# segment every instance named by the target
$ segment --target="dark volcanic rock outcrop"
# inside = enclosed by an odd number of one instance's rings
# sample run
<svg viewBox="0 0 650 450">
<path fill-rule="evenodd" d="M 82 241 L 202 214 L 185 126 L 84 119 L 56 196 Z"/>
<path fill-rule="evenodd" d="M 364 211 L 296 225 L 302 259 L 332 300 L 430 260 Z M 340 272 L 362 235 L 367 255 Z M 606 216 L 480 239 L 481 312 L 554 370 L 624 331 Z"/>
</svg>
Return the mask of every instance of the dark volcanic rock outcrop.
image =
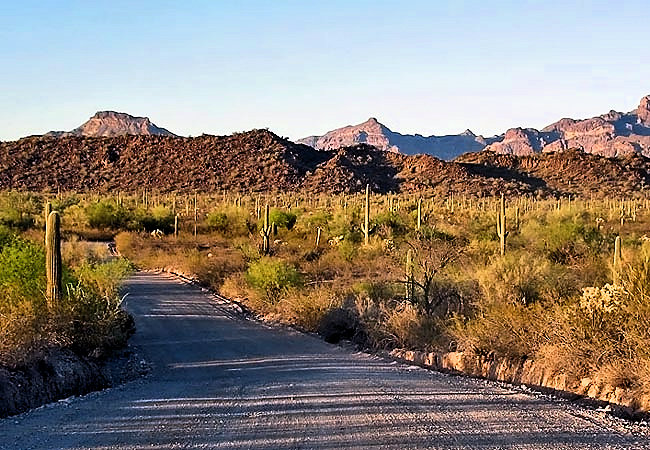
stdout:
<svg viewBox="0 0 650 450">
<path fill-rule="evenodd" d="M 281 138 L 267 130 L 255 130 L 226 136 L 203 136 L 192 138 L 157 136 L 79 137 L 32 137 L 10 142 L 0 142 L 0 189 L 97 191 L 104 192 L 117 190 L 134 192 L 146 188 L 160 191 L 213 192 L 225 189 L 244 193 L 257 192 L 297 191 L 330 193 L 361 192 L 366 184 L 370 184 L 374 192 L 425 192 L 443 195 L 453 192 L 476 196 L 504 193 L 511 195 L 519 194 L 554 195 L 561 193 L 581 194 L 595 192 L 618 195 L 638 192 L 647 183 L 648 159 L 635 153 L 623 158 L 605 158 L 575 150 L 550 153 L 537 153 L 523 157 L 485 152 L 467 154 L 453 162 L 446 162 L 429 155 L 405 155 L 401 153 L 382 151 L 365 144 L 328 151 L 322 151 Z M 521 140 L 539 146 L 539 135 L 522 130 L 512 133 L 513 141 Z"/>
<path fill-rule="evenodd" d="M 487 176 L 496 176 L 506 180 L 518 181 L 539 188 L 543 187 L 549 191 L 559 194 L 576 194 L 584 196 L 599 195 L 617 196 L 640 194 L 650 183 L 650 160 L 640 155 L 632 154 L 617 158 L 609 158 L 587 153 L 576 149 L 564 151 L 520 156 L 508 154 L 499 154 L 487 151 L 464 155 L 455 160 L 472 174 Z"/>
<path fill-rule="evenodd" d="M 472 174 L 458 164 L 443 161 L 428 155 L 409 156 L 397 153 L 380 151 L 371 146 L 361 145 L 333 151 L 321 151 L 285 140 L 266 130 L 254 130 L 229 136 L 203 136 L 192 138 L 153 136 L 121 136 L 110 138 L 68 137 L 31 137 L 12 142 L 0 142 L 0 189 L 103 191 L 120 190 L 133 192 L 145 188 L 167 191 L 218 191 L 224 189 L 242 192 L 304 191 L 333 193 L 362 191 L 367 182 L 377 192 L 395 192 L 424 191 L 445 193 L 451 190 L 476 195 L 488 195 L 505 190 L 515 193 L 532 192 L 531 185 Z"/>
</svg>

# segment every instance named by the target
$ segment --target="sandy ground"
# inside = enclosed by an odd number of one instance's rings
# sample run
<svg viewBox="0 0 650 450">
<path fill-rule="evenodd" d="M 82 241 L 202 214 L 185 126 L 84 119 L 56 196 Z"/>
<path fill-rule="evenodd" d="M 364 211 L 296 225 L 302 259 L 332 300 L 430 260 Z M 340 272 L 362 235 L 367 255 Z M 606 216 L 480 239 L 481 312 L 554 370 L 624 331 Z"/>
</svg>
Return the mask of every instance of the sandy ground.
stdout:
<svg viewBox="0 0 650 450">
<path fill-rule="evenodd" d="M 138 330 L 131 344 L 152 366 L 151 373 L 142 379 L 112 389 L 52 404 L 21 415 L 0 421 L 0 449 L 156 448 L 160 449 L 233 448 L 426 448 L 519 449 L 650 448 L 648 427 L 616 419 L 595 410 L 589 410 L 494 383 L 432 372 L 333 346 L 311 336 L 238 318 L 230 305 L 220 303 L 206 293 L 166 275 L 138 274 L 130 281 L 127 308 L 134 314 Z"/>
</svg>

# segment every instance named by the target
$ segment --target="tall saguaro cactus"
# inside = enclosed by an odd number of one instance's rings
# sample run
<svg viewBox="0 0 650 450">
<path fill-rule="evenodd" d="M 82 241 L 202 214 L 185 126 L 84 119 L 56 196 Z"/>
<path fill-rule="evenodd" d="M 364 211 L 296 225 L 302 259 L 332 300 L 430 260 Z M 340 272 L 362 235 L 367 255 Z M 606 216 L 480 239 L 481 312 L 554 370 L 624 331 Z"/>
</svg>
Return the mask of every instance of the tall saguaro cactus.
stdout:
<svg viewBox="0 0 650 450">
<path fill-rule="evenodd" d="M 47 284 L 46 293 L 49 307 L 51 307 L 56 304 L 61 300 L 62 292 L 62 264 L 61 251 L 60 228 L 60 217 L 58 212 L 54 211 L 49 214 L 46 226 L 45 240 L 46 252 L 46 266 Z"/>
<path fill-rule="evenodd" d="M 262 250 L 262 254 L 267 255 L 270 251 L 270 236 L 273 228 L 270 222 L 270 211 L 268 203 L 265 205 L 264 216 L 264 223 L 260 233 L 263 239 Z"/>
<path fill-rule="evenodd" d="M 366 185 L 365 200 L 364 219 L 364 223 L 362 226 L 362 230 L 364 234 L 364 240 L 365 246 L 369 244 L 370 219 L 370 189 L 369 184 Z"/>
<path fill-rule="evenodd" d="M 613 281 L 614 285 L 620 285 L 620 276 L 622 261 L 621 238 L 620 236 L 616 236 L 615 240 L 615 244 L 613 260 Z"/>
<path fill-rule="evenodd" d="M 417 207 L 417 231 L 420 231 L 422 222 L 422 199 L 421 196 L 418 200 Z"/>
<path fill-rule="evenodd" d="M 407 253 L 406 264 L 406 300 L 412 303 L 414 296 L 414 284 L 413 261 L 413 253 L 412 249 L 408 249 Z"/>
<path fill-rule="evenodd" d="M 506 230 L 506 216 L 505 201 L 504 194 L 501 194 L 500 203 L 499 208 L 497 212 L 497 218 L 496 222 L 497 234 L 499 237 L 500 247 L 500 251 L 501 257 L 505 255 L 506 242 L 506 238 L 508 234 Z"/>
</svg>

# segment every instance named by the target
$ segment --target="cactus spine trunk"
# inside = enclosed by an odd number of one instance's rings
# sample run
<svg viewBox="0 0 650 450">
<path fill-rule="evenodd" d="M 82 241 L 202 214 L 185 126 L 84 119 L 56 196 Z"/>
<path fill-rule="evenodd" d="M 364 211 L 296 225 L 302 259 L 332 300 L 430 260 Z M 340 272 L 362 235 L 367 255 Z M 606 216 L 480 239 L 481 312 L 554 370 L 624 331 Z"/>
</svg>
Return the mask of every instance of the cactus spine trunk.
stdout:
<svg viewBox="0 0 650 450">
<path fill-rule="evenodd" d="M 46 252 L 46 267 L 47 283 L 46 294 L 49 308 L 60 302 L 62 295 L 62 264 L 60 234 L 60 217 L 58 212 L 54 211 L 49 214 L 46 226 L 45 240 Z"/>
<path fill-rule="evenodd" d="M 622 260 L 621 241 L 620 235 L 615 238 L 615 243 L 613 263 L 613 281 L 614 285 L 618 285 L 620 282 L 620 276 Z"/>
<path fill-rule="evenodd" d="M 265 255 L 269 254 L 270 250 L 270 237 L 272 230 L 272 226 L 270 223 L 270 212 L 268 202 L 265 206 L 264 215 L 264 223 L 260 233 L 263 239 L 262 249 L 262 253 Z"/>
<path fill-rule="evenodd" d="M 370 191 L 369 184 L 366 185 L 365 200 L 364 221 L 364 225 L 362 226 L 362 230 L 364 234 L 364 241 L 365 245 L 369 245 L 369 238 L 370 216 Z"/>
<path fill-rule="evenodd" d="M 406 300 L 413 303 L 414 293 L 413 265 L 413 254 L 412 249 L 408 249 L 407 253 L 406 266 Z"/>
<path fill-rule="evenodd" d="M 500 255 L 505 256 L 506 238 L 508 233 L 506 230 L 506 220 L 505 203 L 505 199 L 503 194 L 501 194 L 499 209 L 497 213 L 497 219 L 496 223 L 497 229 L 497 233 L 499 237 L 500 247 Z"/>
</svg>

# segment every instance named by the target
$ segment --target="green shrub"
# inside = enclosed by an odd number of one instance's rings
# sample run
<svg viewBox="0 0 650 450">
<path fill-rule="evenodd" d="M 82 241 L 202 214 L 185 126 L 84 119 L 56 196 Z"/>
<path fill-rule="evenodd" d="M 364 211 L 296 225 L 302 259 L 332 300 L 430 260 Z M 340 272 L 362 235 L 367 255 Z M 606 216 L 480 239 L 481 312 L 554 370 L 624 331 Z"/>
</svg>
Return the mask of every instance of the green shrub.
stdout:
<svg viewBox="0 0 650 450">
<path fill-rule="evenodd" d="M 89 204 L 86 208 L 86 213 L 89 226 L 98 229 L 116 229 L 123 226 L 127 218 L 127 215 L 125 210 L 109 200 L 103 200 L 99 202 Z"/>
<path fill-rule="evenodd" d="M 0 303 L 8 305 L 15 305 L 21 302 L 44 302 L 45 281 L 45 256 L 42 248 L 21 239 L 16 239 L 4 245 L 0 254 Z"/>
<path fill-rule="evenodd" d="M 392 212 L 386 212 L 376 216 L 373 221 L 375 226 L 379 231 L 380 235 L 384 238 L 390 237 L 390 235 L 401 235 L 405 233 L 407 229 L 402 218 L 399 214 Z"/>
<path fill-rule="evenodd" d="M 227 214 L 223 212 L 218 211 L 214 211 L 207 215 L 206 222 L 209 229 L 215 231 L 222 232 L 222 233 L 227 231 L 229 227 L 230 222 Z"/>
<path fill-rule="evenodd" d="M 247 272 L 246 277 L 248 283 L 266 297 L 269 302 L 274 303 L 278 300 L 280 296 L 290 288 L 297 287 L 302 285 L 302 278 L 299 272 L 293 267 L 282 261 L 268 257 L 264 257 L 258 261 L 251 263 Z"/>
<path fill-rule="evenodd" d="M 138 220 L 140 224 L 141 228 L 149 232 L 156 230 L 160 230 L 166 233 L 173 231 L 174 215 L 170 209 L 163 206 L 157 206 L 150 211 L 152 212 L 141 215 Z"/>
<path fill-rule="evenodd" d="M 290 231 L 294 226 L 297 220 L 297 216 L 296 214 L 275 209 L 272 209 L 269 214 L 269 219 L 271 223 L 275 223 L 278 228 L 284 228 Z"/>
</svg>

